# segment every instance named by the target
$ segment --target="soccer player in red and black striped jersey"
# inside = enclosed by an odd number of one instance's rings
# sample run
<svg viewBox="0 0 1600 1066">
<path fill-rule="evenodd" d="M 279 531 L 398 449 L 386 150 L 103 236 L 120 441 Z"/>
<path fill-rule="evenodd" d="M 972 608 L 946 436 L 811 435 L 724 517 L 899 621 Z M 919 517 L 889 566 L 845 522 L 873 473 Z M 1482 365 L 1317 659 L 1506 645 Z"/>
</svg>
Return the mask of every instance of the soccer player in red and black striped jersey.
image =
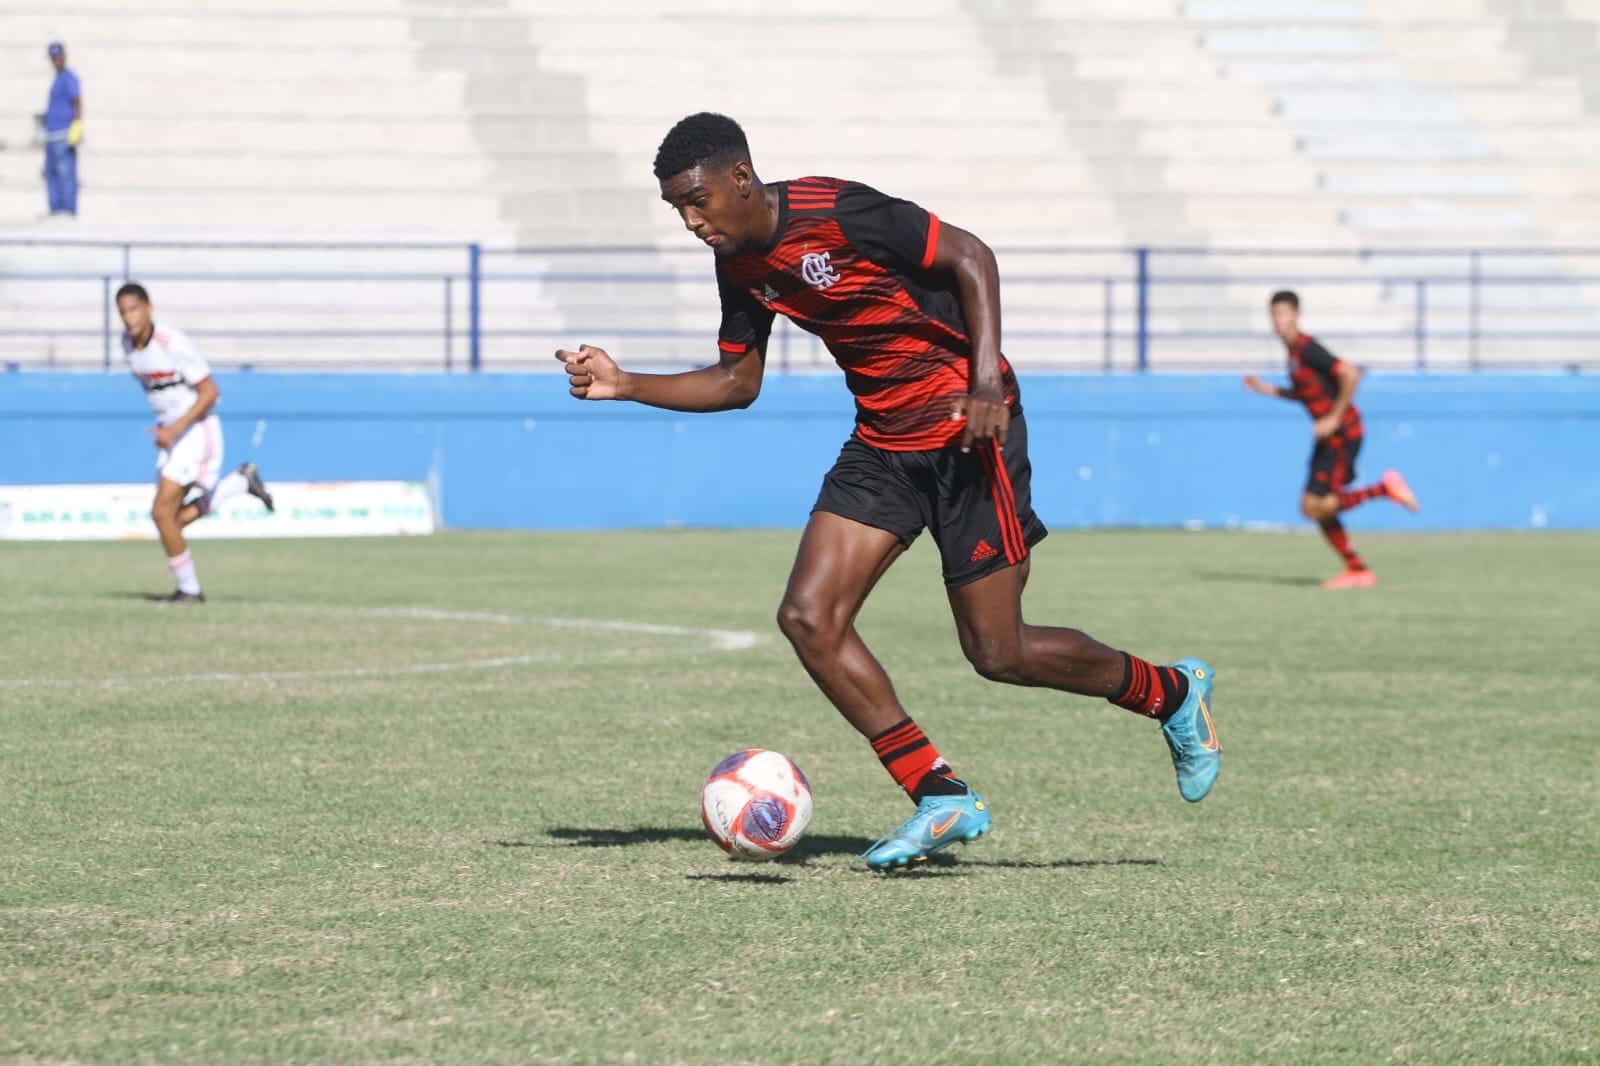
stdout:
<svg viewBox="0 0 1600 1066">
<path fill-rule="evenodd" d="M 723 312 L 717 365 L 668 376 L 627 373 L 598 347 L 560 352 L 574 397 L 629 400 L 676 411 L 705 412 L 748 407 L 760 392 L 769 333 L 777 313 L 821 338 L 844 372 L 856 405 L 856 427 L 827 475 L 805 530 L 777 621 L 822 692 L 865 738 L 918 811 L 866 852 L 867 865 L 881 870 L 904 865 L 989 830 L 991 813 L 907 713 L 886 673 L 853 625 L 874 584 L 926 527 L 937 544 L 961 646 L 978 673 L 992 680 L 1100 697 L 1162 725 L 1184 798 L 1197 802 L 1210 790 L 1220 764 L 1220 748 L 1208 713 L 1213 671 L 1197 658 L 1162 667 L 1104 645 L 1075 630 L 1025 624 L 1021 604 L 1032 549 L 1047 533 L 1031 507 L 1027 436 L 1016 375 L 1000 350 L 999 280 L 995 257 L 982 240 L 919 207 L 857 183 L 820 177 L 765 184 L 757 177 L 744 134 L 731 118 L 703 113 L 683 119 L 664 138 L 653 167 L 664 198 L 713 253 Z"/>
<path fill-rule="evenodd" d="M 1323 583 L 1327 590 L 1375 586 L 1377 577 L 1351 545 L 1338 515 L 1371 499 L 1388 498 L 1416 513 L 1419 503 L 1402 476 L 1395 470 L 1386 471 L 1378 481 L 1362 488 L 1348 488 L 1356 476 L 1355 465 L 1364 437 L 1362 418 L 1353 401 L 1362 373 L 1360 368 L 1336 358 L 1314 338 L 1300 331 L 1300 300 L 1292 290 L 1274 293 L 1269 305 L 1275 332 L 1287 347 L 1290 384 L 1287 388 L 1270 385 L 1251 373 L 1243 381 L 1251 392 L 1301 402 L 1313 419 L 1314 444 L 1308 477 L 1301 500 L 1301 513 L 1318 524 L 1329 543 L 1344 561 L 1345 571 Z"/>
</svg>

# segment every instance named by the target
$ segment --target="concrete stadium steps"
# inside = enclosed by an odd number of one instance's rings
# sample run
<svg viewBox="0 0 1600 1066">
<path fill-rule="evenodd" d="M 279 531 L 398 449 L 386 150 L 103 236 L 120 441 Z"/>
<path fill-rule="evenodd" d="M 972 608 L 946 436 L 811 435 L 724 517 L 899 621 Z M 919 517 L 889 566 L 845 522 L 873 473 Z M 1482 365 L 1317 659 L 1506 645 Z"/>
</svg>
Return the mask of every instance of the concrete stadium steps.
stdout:
<svg viewBox="0 0 1600 1066">
<path fill-rule="evenodd" d="M 630 244 L 662 251 L 607 258 L 591 272 L 710 272 L 658 196 L 649 164 L 665 127 L 689 110 L 723 109 L 745 118 L 764 175 L 834 173 L 913 198 L 998 245 L 1139 243 L 1340 250 L 1375 244 L 1567 246 L 1600 242 L 1598 0 L 935 0 L 862 6 L 843 0 L 758 12 L 729 0 L 682 7 L 649 0 L 607 0 L 579 7 L 559 0 L 222 0 L 202 5 L 152 0 L 134 17 L 106 0 L 16 0 L 0 49 L 0 187 L 0 225 L 23 233 L 42 207 L 37 150 L 24 148 L 48 81 L 42 42 L 61 37 L 84 77 L 88 118 L 82 220 L 39 228 L 38 233 L 283 237 L 435 236 L 497 244 Z M 1404 358 L 1404 343 L 1353 335 L 1405 333 L 1415 296 L 1386 278 L 1394 263 L 1346 262 L 1357 281 L 1321 284 L 1329 263 L 1225 257 L 1157 266 L 1222 276 L 1216 283 L 1164 286 L 1150 326 L 1193 339 L 1160 347 L 1165 365 L 1222 361 L 1239 346 L 1211 332 L 1262 332 L 1268 279 L 1306 277 L 1307 303 L 1376 359 Z M 486 281 L 485 350 L 522 359 L 522 332 L 606 329 L 630 348 L 657 329 L 662 352 L 702 361 L 716 305 L 705 282 L 641 287 Z M 172 282 L 161 289 L 185 323 L 268 331 L 287 316 L 323 330 L 427 328 L 444 296 L 422 284 Z M 1125 258 L 1058 260 L 1003 255 L 1008 329 L 1019 357 L 1098 359 L 1110 275 L 1114 357 L 1124 365 L 1133 301 Z M 1479 321 L 1512 330 L 1591 328 L 1596 301 L 1588 284 L 1537 289 L 1506 284 L 1479 290 Z M 0 278 L 0 331 L 36 315 L 56 322 L 84 300 L 84 282 L 9 284 Z M 262 271 L 279 255 L 220 251 L 207 263 L 140 253 L 134 272 Z M 391 348 L 315 343 L 314 359 L 358 352 L 382 362 L 426 347 L 399 338 Z M 1430 315 L 1466 318 L 1466 289 L 1441 284 L 1428 292 Z M 316 269 L 393 269 L 382 255 L 325 253 Z M 0 246 L 0 268 L 40 269 L 38 256 Z M 1569 280 L 1595 264 L 1544 260 L 1541 267 Z M 1082 267 L 1087 282 L 1027 280 Z M 80 317 L 99 328 L 94 280 Z M 0 332 L 0 359 L 18 349 Z M 1534 337 L 1530 354 L 1560 348 Z M 243 356 L 253 345 L 218 340 Z"/>
</svg>

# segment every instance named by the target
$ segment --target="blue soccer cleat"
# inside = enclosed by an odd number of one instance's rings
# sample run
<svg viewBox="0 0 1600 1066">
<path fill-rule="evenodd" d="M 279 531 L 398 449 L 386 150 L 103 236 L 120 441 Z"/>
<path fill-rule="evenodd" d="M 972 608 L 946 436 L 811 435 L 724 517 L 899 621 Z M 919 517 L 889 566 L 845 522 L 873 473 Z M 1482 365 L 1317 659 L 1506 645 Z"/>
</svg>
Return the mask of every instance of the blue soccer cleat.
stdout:
<svg viewBox="0 0 1600 1066">
<path fill-rule="evenodd" d="M 975 791 L 960 795 L 932 795 L 922 799 L 912 817 L 896 829 L 882 837 L 861 856 L 873 870 L 887 870 L 921 861 L 953 844 L 973 841 L 987 833 L 991 823 L 991 816 L 986 804 Z"/>
<path fill-rule="evenodd" d="M 1187 675 L 1190 682 L 1188 695 L 1183 704 L 1162 723 L 1161 730 L 1168 745 L 1176 772 L 1180 794 L 1189 802 L 1199 802 L 1210 792 L 1219 773 L 1221 747 L 1210 713 L 1210 702 L 1214 684 L 1214 671 L 1203 660 L 1185 657 L 1173 666 Z"/>
</svg>

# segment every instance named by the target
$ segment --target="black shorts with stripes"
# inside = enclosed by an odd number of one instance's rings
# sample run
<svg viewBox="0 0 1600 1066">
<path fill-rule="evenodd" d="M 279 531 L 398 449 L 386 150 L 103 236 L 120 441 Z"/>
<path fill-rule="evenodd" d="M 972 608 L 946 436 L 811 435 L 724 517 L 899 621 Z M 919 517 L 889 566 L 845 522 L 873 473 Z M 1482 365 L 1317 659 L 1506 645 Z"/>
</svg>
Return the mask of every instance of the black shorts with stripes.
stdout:
<svg viewBox="0 0 1600 1066">
<path fill-rule="evenodd" d="M 1315 443 L 1309 463 L 1309 469 L 1304 491 L 1307 495 L 1324 496 L 1341 492 L 1356 476 L 1356 461 L 1362 446 L 1361 430 L 1359 424 L 1353 433 L 1343 430 Z"/>
<path fill-rule="evenodd" d="M 939 547 L 945 584 L 954 588 L 1026 560 L 1030 548 L 1044 538 L 1048 531 L 1031 508 L 1031 469 L 1027 448 L 1027 430 L 1019 408 L 1011 419 L 1005 449 L 997 449 L 992 441 L 978 443 L 966 454 L 956 444 L 938 451 L 900 452 L 878 448 L 851 437 L 826 477 L 813 510 L 831 513 L 893 533 L 909 546 L 926 527 Z"/>
</svg>

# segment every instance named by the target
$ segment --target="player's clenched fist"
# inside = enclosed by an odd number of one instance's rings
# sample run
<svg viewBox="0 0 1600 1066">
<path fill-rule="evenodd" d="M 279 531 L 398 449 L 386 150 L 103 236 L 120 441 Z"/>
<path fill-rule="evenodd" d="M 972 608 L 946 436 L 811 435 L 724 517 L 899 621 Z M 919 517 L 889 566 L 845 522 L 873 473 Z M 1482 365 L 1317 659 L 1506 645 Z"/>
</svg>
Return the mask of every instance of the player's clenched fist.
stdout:
<svg viewBox="0 0 1600 1066">
<path fill-rule="evenodd" d="M 619 398 L 619 386 L 621 372 L 614 361 L 605 350 L 587 345 L 581 345 L 577 351 L 558 350 L 555 357 L 563 363 L 568 374 L 571 395 L 581 399 L 602 400 Z"/>
<path fill-rule="evenodd" d="M 982 389 L 958 398 L 953 403 L 950 417 L 954 421 L 965 421 L 960 443 L 962 452 L 970 452 L 973 442 L 993 439 L 999 448 L 1004 448 L 1009 430 L 1009 408 L 1005 402 L 1003 393 L 996 389 Z"/>
</svg>

